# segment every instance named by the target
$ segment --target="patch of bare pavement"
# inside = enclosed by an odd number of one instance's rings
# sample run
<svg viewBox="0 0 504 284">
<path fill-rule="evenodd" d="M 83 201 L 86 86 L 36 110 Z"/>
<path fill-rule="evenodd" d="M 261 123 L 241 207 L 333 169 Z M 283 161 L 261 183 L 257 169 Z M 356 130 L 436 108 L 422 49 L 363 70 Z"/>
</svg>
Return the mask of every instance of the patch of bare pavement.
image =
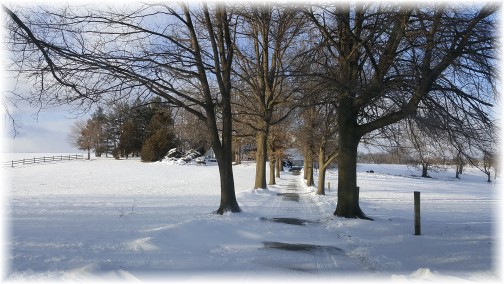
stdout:
<svg viewBox="0 0 504 284">
<path fill-rule="evenodd" d="M 262 246 L 258 250 L 258 255 L 255 262 L 260 262 L 273 270 L 277 269 L 294 271 L 309 275 L 343 274 L 366 270 L 356 262 L 337 244 L 343 245 L 345 242 L 337 237 L 332 237 L 328 234 L 324 225 L 320 220 L 326 217 L 327 212 L 321 212 L 300 184 L 303 180 L 299 176 L 298 172 L 284 174 L 279 182 L 274 188 L 276 195 L 269 205 L 271 209 L 267 211 L 271 215 L 258 218 L 262 221 L 269 222 L 271 226 L 283 226 L 282 235 L 277 235 L 272 238 L 261 242 Z M 302 240 L 311 239 L 312 243 L 306 243 L 295 240 Z"/>
</svg>

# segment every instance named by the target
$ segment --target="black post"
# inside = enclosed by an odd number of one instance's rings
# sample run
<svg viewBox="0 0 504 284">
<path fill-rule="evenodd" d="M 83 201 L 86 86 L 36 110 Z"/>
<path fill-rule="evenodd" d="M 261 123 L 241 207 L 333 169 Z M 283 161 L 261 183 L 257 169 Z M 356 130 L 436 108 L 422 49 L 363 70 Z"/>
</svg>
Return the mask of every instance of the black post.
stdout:
<svg viewBox="0 0 504 284">
<path fill-rule="evenodd" d="M 421 220 L 420 213 L 420 192 L 416 191 L 414 193 L 414 206 L 415 224 L 415 235 L 421 235 L 421 225 L 420 218 Z"/>
</svg>

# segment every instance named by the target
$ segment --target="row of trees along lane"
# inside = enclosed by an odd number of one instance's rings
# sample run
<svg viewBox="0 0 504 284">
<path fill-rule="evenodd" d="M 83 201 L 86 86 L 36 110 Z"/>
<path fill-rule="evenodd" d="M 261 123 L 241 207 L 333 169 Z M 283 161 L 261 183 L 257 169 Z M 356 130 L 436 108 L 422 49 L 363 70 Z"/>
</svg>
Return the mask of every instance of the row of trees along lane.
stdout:
<svg viewBox="0 0 504 284">
<path fill-rule="evenodd" d="M 337 121 L 334 119 L 337 112 L 337 106 L 331 99 L 331 93 L 315 81 L 316 82 L 307 83 L 300 89 L 305 93 L 310 95 L 303 99 L 300 116 L 301 120 L 297 127 L 296 135 L 300 150 L 303 149 L 304 163 L 304 178 L 308 186 L 315 186 L 313 163 L 317 162 L 319 170 L 317 188 L 317 194 L 321 195 L 325 195 L 325 177 L 328 167 L 336 160 L 338 155 L 337 138 L 338 132 Z"/>
<path fill-rule="evenodd" d="M 288 127 L 285 123 L 281 123 L 273 126 L 268 137 L 268 150 L 267 150 L 270 163 L 269 162 L 270 168 L 269 180 L 268 185 L 276 185 L 276 178 L 280 178 L 281 172 L 283 169 L 283 160 L 285 157 L 284 151 L 291 146 L 292 137 L 287 131 Z"/>
<path fill-rule="evenodd" d="M 478 142 L 483 129 L 493 131 L 492 107 L 496 92 L 495 72 L 496 58 L 496 5 L 411 5 L 403 6 L 386 3 L 360 3 L 285 6 L 272 3 L 257 5 L 244 4 L 234 5 L 196 3 L 186 4 L 131 4 L 127 8 L 51 7 L 18 7 L 15 13 L 3 5 L 3 10 L 7 13 L 8 45 L 12 54 L 10 69 L 17 72 L 19 81 L 33 87 L 27 92 L 19 92 L 18 96 L 42 105 L 67 104 L 72 103 L 83 106 L 99 102 L 141 99 L 146 101 L 158 95 L 173 106 L 182 108 L 204 122 L 218 162 L 221 184 L 221 201 L 218 213 L 240 211 L 235 195 L 232 167 L 232 131 L 256 135 L 257 153 L 257 168 L 255 188 L 266 188 L 265 165 L 270 131 L 293 113 L 300 114 L 319 128 L 306 138 L 307 159 L 318 152 L 320 165 L 325 165 L 335 158 L 338 163 L 338 202 L 334 215 L 351 218 L 368 218 L 360 208 L 356 170 L 358 145 L 391 131 L 403 120 L 415 121 L 415 129 L 444 129 L 452 146 L 462 152 L 461 157 L 468 156 Z M 295 109 L 296 105 L 304 105 L 305 109 Z M 464 140 L 464 133 L 472 134 Z M 233 127 L 232 118 L 239 127 Z"/>
<path fill-rule="evenodd" d="M 254 188 L 266 189 L 266 162 L 268 158 L 268 137 L 273 126 L 278 124 L 285 120 L 294 108 L 293 98 L 295 93 L 293 86 L 288 79 L 287 73 L 292 67 L 294 55 L 298 52 L 298 39 L 302 33 L 302 24 L 300 12 L 288 6 L 275 5 L 271 2 L 254 6 L 241 7 L 240 36 L 237 41 L 237 63 L 235 67 L 238 77 L 243 84 L 236 84 L 238 97 L 237 103 L 240 116 L 236 117 L 239 122 L 245 124 L 254 130 L 256 138 L 256 172 Z"/>
</svg>

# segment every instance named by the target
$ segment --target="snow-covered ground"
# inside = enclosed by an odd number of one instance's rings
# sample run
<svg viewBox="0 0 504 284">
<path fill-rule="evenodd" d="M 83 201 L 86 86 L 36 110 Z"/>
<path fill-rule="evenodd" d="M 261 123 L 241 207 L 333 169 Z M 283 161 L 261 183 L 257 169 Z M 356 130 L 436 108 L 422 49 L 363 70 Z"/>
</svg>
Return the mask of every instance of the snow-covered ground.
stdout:
<svg viewBox="0 0 504 284">
<path fill-rule="evenodd" d="M 143 281 L 152 280 L 207 281 L 215 279 L 255 281 L 266 280 L 304 281 L 308 278 L 319 280 L 370 280 L 397 281 L 416 280 L 453 281 L 457 280 L 500 281 L 501 235 L 498 207 L 503 206 L 497 193 L 501 190 L 496 183 L 487 184 L 485 175 L 475 169 L 467 169 L 460 180 L 455 180 L 453 171 L 432 173 L 433 179 L 417 178 L 418 171 L 397 165 L 358 165 L 361 207 L 374 221 L 338 218 L 332 215 L 336 206 L 337 171 L 329 171 L 328 178 L 332 190 L 325 196 L 316 196 L 314 188 L 305 187 L 302 176 L 284 172 L 275 185 L 266 190 L 253 190 L 255 164 L 234 165 L 237 198 L 243 213 L 220 216 L 212 213 L 218 208 L 220 194 L 217 166 L 178 165 L 163 163 L 142 163 L 138 159 L 118 160 L 102 158 L 98 159 L 2 168 L 5 186 L 9 193 L 5 203 L 6 226 L 5 280 L 40 281 Z M 422 236 L 414 236 L 413 216 L 413 191 L 421 191 Z"/>
</svg>

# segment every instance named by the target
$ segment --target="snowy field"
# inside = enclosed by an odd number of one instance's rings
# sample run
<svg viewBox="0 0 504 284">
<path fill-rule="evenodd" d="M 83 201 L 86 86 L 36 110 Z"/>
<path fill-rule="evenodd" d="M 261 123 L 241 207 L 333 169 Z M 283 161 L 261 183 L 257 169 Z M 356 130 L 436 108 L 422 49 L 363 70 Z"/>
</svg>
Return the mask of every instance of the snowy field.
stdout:
<svg viewBox="0 0 504 284">
<path fill-rule="evenodd" d="M 4 193 L 8 191 L 5 213 L 6 241 L 4 279 L 10 281 L 158 281 L 165 280 L 206 282 L 215 280 L 244 281 L 294 281 L 319 280 L 394 281 L 423 280 L 449 282 L 460 280 L 485 281 L 500 281 L 501 237 L 499 210 L 500 200 L 498 183 L 486 183 L 486 176 L 476 169 L 469 169 L 456 181 L 453 170 L 432 174 L 432 179 L 420 179 L 418 170 L 396 165 L 358 165 L 358 180 L 362 210 L 376 221 L 337 218 L 332 215 L 336 206 L 337 171 L 333 170 L 327 175 L 332 191 L 325 196 L 318 196 L 303 184 L 302 176 L 284 172 L 275 185 L 266 190 L 253 190 L 255 164 L 234 165 L 237 198 L 243 213 L 220 216 L 212 213 L 219 205 L 219 182 L 217 166 L 176 165 L 164 163 L 141 163 L 138 159 L 118 160 L 102 158 L 24 166 L 15 168 L 3 167 Z M 422 236 L 414 236 L 413 216 L 413 191 L 421 191 Z"/>
</svg>

